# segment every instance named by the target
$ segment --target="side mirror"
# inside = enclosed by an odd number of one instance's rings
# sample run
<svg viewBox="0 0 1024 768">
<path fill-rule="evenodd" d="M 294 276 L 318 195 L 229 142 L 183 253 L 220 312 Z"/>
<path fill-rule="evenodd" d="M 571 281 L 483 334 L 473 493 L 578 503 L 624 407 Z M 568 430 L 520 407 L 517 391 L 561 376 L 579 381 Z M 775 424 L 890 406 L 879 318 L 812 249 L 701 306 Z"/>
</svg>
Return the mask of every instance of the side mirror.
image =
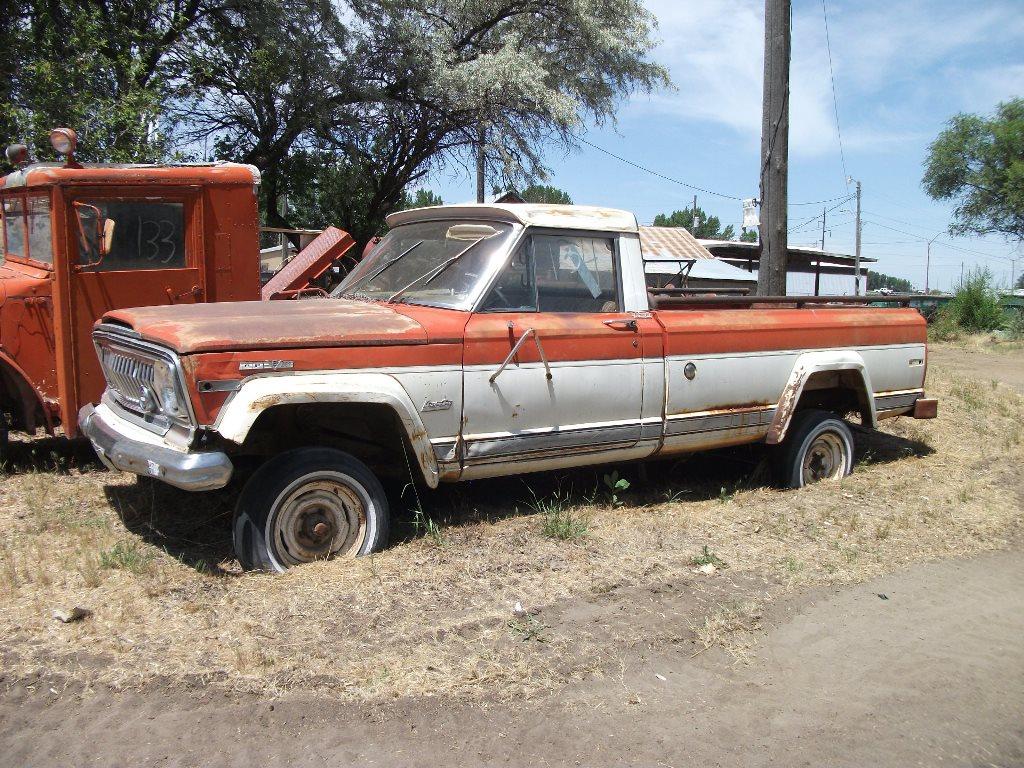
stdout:
<svg viewBox="0 0 1024 768">
<path fill-rule="evenodd" d="M 111 252 L 115 230 L 115 221 L 104 216 L 103 212 L 96 205 L 75 201 L 73 205 L 75 212 L 79 243 L 79 254 L 80 262 L 75 266 L 76 271 L 93 268 L 101 264 L 106 255 Z"/>
</svg>

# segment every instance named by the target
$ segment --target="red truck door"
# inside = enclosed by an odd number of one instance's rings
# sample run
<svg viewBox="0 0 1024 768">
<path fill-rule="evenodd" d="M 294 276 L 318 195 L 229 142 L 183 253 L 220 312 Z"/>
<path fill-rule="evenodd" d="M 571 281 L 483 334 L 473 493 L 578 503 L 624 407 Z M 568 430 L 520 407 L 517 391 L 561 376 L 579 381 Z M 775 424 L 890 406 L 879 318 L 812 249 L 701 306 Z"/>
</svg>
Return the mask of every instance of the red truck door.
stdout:
<svg viewBox="0 0 1024 768">
<path fill-rule="evenodd" d="M 204 270 L 200 196 L 198 188 L 150 188 L 74 189 L 69 191 L 66 204 L 67 230 L 70 340 L 73 374 L 66 377 L 70 387 L 63 404 L 65 429 L 72 434 L 76 433 L 78 408 L 83 404 L 98 401 L 105 384 L 90 336 L 94 322 L 110 309 L 195 302 L 204 300 L 206 287 Z"/>
</svg>

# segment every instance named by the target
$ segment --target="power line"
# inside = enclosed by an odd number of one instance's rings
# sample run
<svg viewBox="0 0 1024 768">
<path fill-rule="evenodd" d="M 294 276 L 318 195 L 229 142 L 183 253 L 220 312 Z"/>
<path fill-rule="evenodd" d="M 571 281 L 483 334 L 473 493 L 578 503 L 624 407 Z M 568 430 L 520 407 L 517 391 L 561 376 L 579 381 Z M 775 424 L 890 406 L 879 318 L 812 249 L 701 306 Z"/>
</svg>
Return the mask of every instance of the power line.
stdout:
<svg viewBox="0 0 1024 768">
<path fill-rule="evenodd" d="M 801 228 L 819 220 L 826 214 L 840 207 L 851 199 L 852 199 L 853 195 L 848 195 L 833 207 L 828 209 L 821 214 L 813 217 L 799 224 L 795 225 L 787 230 L 789 233 L 793 233 Z"/>
<path fill-rule="evenodd" d="M 841 158 L 844 180 L 849 179 L 849 175 L 846 166 L 844 149 L 842 140 L 839 116 L 838 104 L 831 51 L 826 0 L 822 0 L 822 4 L 826 43 L 829 64 L 831 85 L 833 100 L 836 126 Z"/>
<path fill-rule="evenodd" d="M 989 259 L 999 259 L 1007 261 L 1013 261 L 1007 257 L 983 252 L 971 249 L 964 248 L 942 240 L 933 241 L 940 244 L 948 248 L 966 253 L 977 255 Z M 874 221 L 868 221 L 867 223 L 912 237 L 916 237 L 921 242 L 928 242 L 927 238 Z"/>
<path fill-rule="evenodd" d="M 715 191 L 685 182 L 654 170 L 629 159 L 614 153 L 581 137 L 575 137 L 582 143 L 628 165 L 667 181 L 701 192 L 726 199 L 742 202 L 743 198 Z M 842 199 L 849 199 L 848 194 L 822 200 L 789 203 L 790 206 L 819 205 Z"/>
<path fill-rule="evenodd" d="M 620 156 L 589 141 L 581 137 L 576 137 L 579 141 L 619 161 L 667 181 L 707 194 L 723 198 L 742 202 L 742 198 L 718 192 L 694 185 L 671 177 Z"/>
</svg>

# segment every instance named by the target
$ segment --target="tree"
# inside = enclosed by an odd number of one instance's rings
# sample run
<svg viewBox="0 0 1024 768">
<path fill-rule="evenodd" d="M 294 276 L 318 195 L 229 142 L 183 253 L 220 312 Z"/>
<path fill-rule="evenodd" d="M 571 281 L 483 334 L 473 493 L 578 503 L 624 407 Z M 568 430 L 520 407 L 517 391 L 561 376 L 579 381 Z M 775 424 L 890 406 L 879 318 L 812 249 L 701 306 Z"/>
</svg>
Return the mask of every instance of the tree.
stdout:
<svg viewBox="0 0 1024 768">
<path fill-rule="evenodd" d="M 406 209 L 440 206 L 444 204 L 443 199 L 431 190 L 422 188 L 416 190 L 413 194 L 405 193 L 401 208 Z"/>
<path fill-rule="evenodd" d="M 1024 290 L 1024 273 L 1017 278 L 1017 279 L 1014 285 L 1014 289 L 1020 290 Z"/>
<path fill-rule="evenodd" d="M 746 242 L 755 243 L 759 242 L 759 236 L 757 231 L 753 229 L 744 229 L 739 238 L 738 238 L 740 242 Z"/>
<path fill-rule="evenodd" d="M 254 163 L 263 171 L 267 202 L 286 190 L 292 197 L 306 180 L 280 171 L 291 153 L 334 153 L 351 183 L 358 182 L 368 221 L 376 221 L 401 204 L 403 192 L 443 163 L 466 163 L 484 127 L 487 176 L 508 185 L 544 176 L 543 149 L 552 145 L 570 149 L 577 145 L 576 134 L 585 121 L 610 122 L 621 97 L 638 90 L 649 91 L 668 82 L 666 71 L 648 58 L 655 21 L 639 0 L 434 0 L 346 0 L 337 13 L 329 0 L 257 0 L 212 13 L 194 36 L 187 67 L 190 97 L 182 100 L 178 115 L 193 142 L 212 134 L 220 137 L 217 153 Z M 265 204 L 269 221 L 275 216 L 273 206 Z"/>
<path fill-rule="evenodd" d="M 913 291 L 914 287 L 911 281 L 868 270 L 867 291 L 883 289 L 887 289 L 899 293 L 908 293 Z"/>
<path fill-rule="evenodd" d="M 190 31 L 218 0 L 14 0 L 0 22 L 0 44 L 4 50 L 0 105 L 0 127 L 6 139 L 25 141 L 36 158 L 53 159 L 47 134 L 55 126 L 73 127 L 80 135 L 78 158 L 85 160 L 140 162 L 161 159 L 170 151 L 165 116 L 175 74 L 174 61 Z"/>
<path fill-rule="evenodd" d="M 929 148 L 923 180 L 924 189 L 934 200 L 955 200 L 957 205 L 949 232 L 954 235 L 975 234 L 1001 234 L 1017 240 L 1024 240 L 1024 99 L 1016 98 L 999 105 L 994 116 L 990 117 L 962 113 L 953 117 Z"/>
<path fill-rule="evenodd" d="M 734 228 L 731 224 L 722 229 L 720 219 L 714 216 L 708 216 L 699 206 L 696 210 L 697 218 L 696 228 L 694 224 L 694 210 L 690 208 L 680 211 L 674 211 L 671 215 L 658 214 L 654 220 L 654 225 L 661 227 L 679 227 L 687 229 L 698 239 L 708 239 L 732 240 L 735 234 Z"/>
<path fill-rule="evenodd" d="M 520 195 L 526 202 L 533 203 L 558 204 L 572 205 L 573 201 L 569 194 L 553 186 L 532 184 L 523 189 Z"/>
</svg>

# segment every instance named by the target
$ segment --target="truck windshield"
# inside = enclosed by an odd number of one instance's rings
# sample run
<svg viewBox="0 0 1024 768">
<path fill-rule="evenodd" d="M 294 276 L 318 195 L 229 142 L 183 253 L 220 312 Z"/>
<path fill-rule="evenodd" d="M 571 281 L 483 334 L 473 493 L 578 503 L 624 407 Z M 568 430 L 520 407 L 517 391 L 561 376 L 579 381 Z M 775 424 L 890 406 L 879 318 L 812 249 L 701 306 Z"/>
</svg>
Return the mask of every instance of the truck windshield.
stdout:
<svg viewBox="0 0 1024 768">
<path fill-rule="evenodd" d="M 398 301 L 459 309 L 471 306 L 495 258 L 508 243 L 512 229 L 510 224 L 496 222 L 431 221 L 406 224 L 393 229 L 333 292 L 334 296 Z"/>
<path fill-rule="evenodd" d="M 187 267 L 184 203 L 174 201 L 123 199 L 87 199 L 74 202 L 78 224 L 79 265 L 89 271 L 115 271 L 173 269 L 181 269 Z M 112 226 L 108 253 L 100 248 L 105 226 Z"/>
</svg>

